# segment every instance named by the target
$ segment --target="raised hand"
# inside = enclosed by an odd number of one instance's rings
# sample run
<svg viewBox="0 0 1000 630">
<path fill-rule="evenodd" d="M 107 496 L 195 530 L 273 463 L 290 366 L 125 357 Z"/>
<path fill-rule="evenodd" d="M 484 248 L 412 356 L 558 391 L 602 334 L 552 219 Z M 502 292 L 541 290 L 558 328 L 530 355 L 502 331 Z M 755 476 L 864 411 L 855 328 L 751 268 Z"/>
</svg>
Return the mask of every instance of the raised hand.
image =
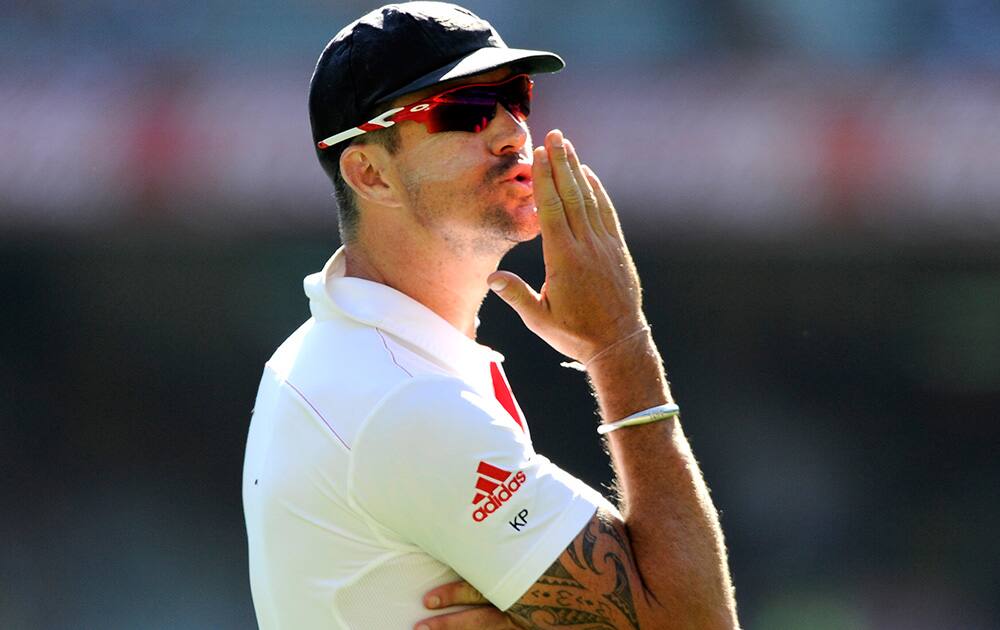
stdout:
<svg viewBox="0 0 1000 630">
<path fill-rule="evenodd" d="M 488 277 L 489 286 L 518 313 L 527 327 L 561 353 L 585 364 L 601 352 L 642 329 L 646 324 L 642 310 L 639 278 L 622 234 L 616 211 L 604 187 L 590 168 L 581 164 L 573 146 L 558 129 L 547 133 L 544 145 L 535 149 L 533 168 L 534 195 L 542 234 L 546 280 L 538 293 L 512 272 L 496 271 Z"/>
</svg>

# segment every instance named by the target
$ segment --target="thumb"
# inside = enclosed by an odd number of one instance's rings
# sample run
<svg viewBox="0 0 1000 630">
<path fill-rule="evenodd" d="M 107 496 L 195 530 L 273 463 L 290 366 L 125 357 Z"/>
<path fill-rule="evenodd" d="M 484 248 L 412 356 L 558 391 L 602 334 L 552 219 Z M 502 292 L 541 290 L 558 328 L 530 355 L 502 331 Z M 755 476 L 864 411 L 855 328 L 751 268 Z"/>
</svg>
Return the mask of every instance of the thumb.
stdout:
<svg viewBox="0 0 1000 630">
<path fill-rule="evenodd" d="M 510 306 L 514 309 L 526 324 L 530 324 L 543 308 L 540 295 L 535 291 L 522 279 L 514 273 L 505 271 L 497 271 L 488 276 L 487 281 L 490 288 L 494 292 Z"/>
</svg>

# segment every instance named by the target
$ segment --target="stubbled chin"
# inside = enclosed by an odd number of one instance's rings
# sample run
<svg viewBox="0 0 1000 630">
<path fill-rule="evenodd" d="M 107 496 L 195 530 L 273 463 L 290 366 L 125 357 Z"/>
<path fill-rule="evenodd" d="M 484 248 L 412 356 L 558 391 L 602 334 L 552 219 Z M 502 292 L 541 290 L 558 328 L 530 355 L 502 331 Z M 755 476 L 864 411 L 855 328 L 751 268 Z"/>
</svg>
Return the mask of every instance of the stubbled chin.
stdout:
<svg viewBox="0 0 1000 630">
<path fill-rule="evenodd" d="M 537 210 L 533 203 L 529 203 L 526 205 L 520 206 L 514 210 L 515 214 L 515 222 L 518 227 L 520 240 L 525 241 L 535 238 L 540 233 L 540 227 Z"/>
<path fill-rule="evenodd" d="M 528 218 L 534 221 L 537 220 L 537 209 L 532 197 L 528 197 L 518 202 L 511 208 L 510 212 L 520 220 Z"/>
</svg>

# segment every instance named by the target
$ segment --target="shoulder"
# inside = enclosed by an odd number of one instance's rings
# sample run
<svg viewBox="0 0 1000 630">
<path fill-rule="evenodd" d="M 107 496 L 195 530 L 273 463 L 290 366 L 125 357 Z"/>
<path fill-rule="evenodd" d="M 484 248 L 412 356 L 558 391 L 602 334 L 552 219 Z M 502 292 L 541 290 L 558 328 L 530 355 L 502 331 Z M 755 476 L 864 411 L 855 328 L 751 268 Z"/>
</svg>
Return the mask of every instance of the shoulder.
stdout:
<svg viewBox="0 0 1000 630">
<path fill-rule="evenodd" d="M 289 337 L 267 362 L 268 369 L 313 413 L 317 414 L 336 429 L 350 447 L 361 424 L 388 395 L 410 381 L 426 375 L 439 375 L 440 371 L 422 361 L 419 356 L 394 343 L 389 336 L 376 328 L 348 320 L 318 320 L 310 319 Z"/>
<path fill-rule="evenodd" d="M 505 411 L 495 399 L 484 397 L 465 381 L 454 376 L 439 374 L 421 374 L 399 382 L 373 409 L 366 424 L 384 431 L 391 431 L 406 435 L 434 435 L 441 438 L 500 430 L 509 433 L 511 424 Z"/>
<path fill-rule="evenodd" d="M 268 366 L 285 379 L 303 383 L 311 378 L 323 381 L 328 384 L 363 380 L 385 382 L 393 384 L 405 377 L 412 376 L 416 370 L 414 365 L 415 361 L 401 348 L 391 346 L 385 334 L 377 328 L 347 319 L 319 320 L 309 319 L 285 340 L 268 361 Z"/>
<path fill-rule="evenodd" d="M 365 469 L 374 466 L 396 469 L 415 465 L 447 468 L 451 466 L 466 467 L 469 460 L 474 468 L 479 459 L 493 453 L 514 453 L 519 460 L 533 453 L 528 437 L 511 420 L 509 415 L 495 399 L 484 397 L 462 380 L 451 376 L 422 375 L 403 382 L 387 394 L 358 429 L 352 454 L 356 466 Z"/>
<path fill-rule="evenodd" d="M 372 413 L 380 413 L 396 411 L 418 412 L 424 409 L 432 409 L 437 412 L 460 412 L 472 408 L 479 409 L 484 407 L 488 402 L 466 382 L 454 375 L 425 373 L 401 381 L 383 399 Z"/>
</svg>

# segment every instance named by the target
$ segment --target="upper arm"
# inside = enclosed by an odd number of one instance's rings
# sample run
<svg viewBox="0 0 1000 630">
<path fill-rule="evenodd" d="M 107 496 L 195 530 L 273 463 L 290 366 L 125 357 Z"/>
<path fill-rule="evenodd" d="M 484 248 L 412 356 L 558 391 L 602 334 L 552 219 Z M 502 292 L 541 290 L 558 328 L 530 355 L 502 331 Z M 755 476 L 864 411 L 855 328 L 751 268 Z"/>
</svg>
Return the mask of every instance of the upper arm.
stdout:
<svg viewBox="0 0 1000 630">
<path fill-rule="evenodd" d="M 637 567 L 625 525 L 616 514 L 601 508 L 552 564 L 506 613 L 521 628 L 542 630 L 582 625 L 590 630 L 615 630 L 649 628 L 661 611 L 654 597 L 646 590 Z"/>
<path fill-rule="evenodd" d="M 394 391 L 374 410 L 353 444 L 348 487 L 358 510 L 370 518 L 377 533 L 385 532 L 397 542 L 413 545 L 452 568 L 502 610 L 510 607 L 558 557 L 600 506 L 612 507 L 595 491 L 533 451 L 525 433 L 495 399 L 484 398 L 454 378 L 419 377 Z"/>
</svg>

